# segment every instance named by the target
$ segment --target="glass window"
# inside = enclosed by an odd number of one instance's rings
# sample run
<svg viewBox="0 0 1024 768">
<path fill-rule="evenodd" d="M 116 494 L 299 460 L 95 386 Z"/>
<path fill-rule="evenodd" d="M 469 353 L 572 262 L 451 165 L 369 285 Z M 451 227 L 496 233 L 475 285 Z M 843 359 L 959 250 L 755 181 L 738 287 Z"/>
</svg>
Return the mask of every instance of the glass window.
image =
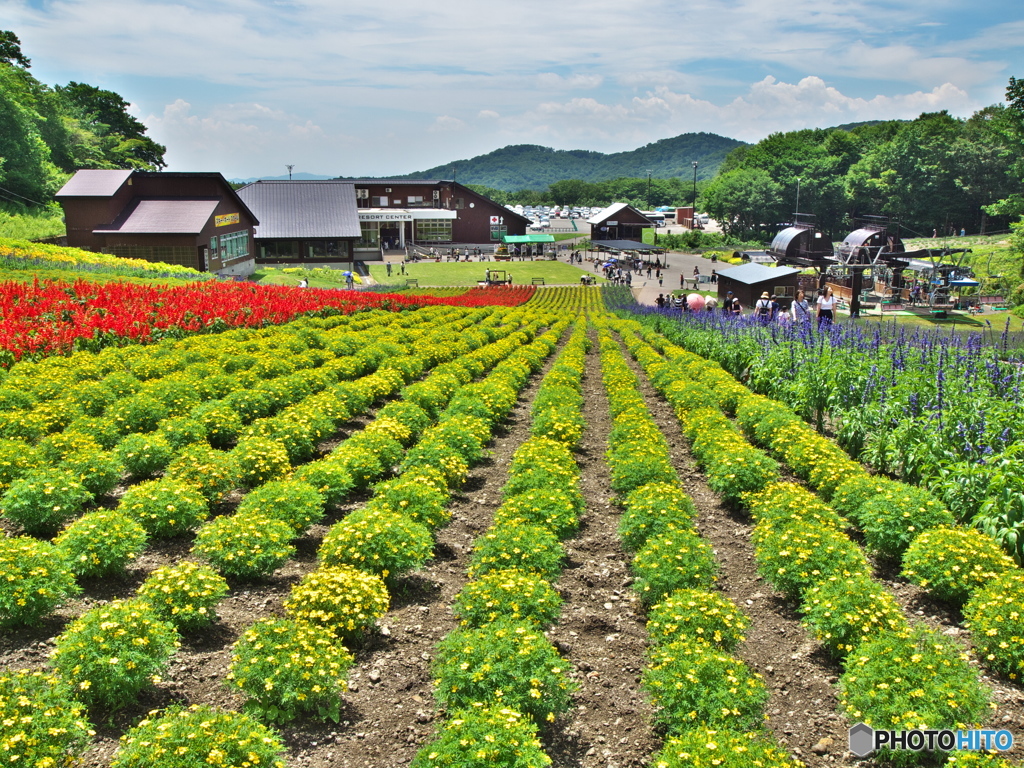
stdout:
<svg viewBox="0 0 1024 768">
<path fill-rule="evenodd" d="M 341 254 L 338 241 L 332 240 L 316 240 L 307 242 L 307 258 L 314 259 L 337 259 Z"/>
<path fill-rule="evenodd" d="M 388 197 L 384 196 L 374 197 L 370 198 L 372 207 L 388 207 Z"/>
<path fill-rule="evenodd" d="M 379 247 L 379 230 L 377 222 L 360 222 L 361 230 L 361 238 L 357 246 L 359 248 L 375 248 Z"/>
<path fill-rule="evenodd" d="M 502 240 L 503 237 L 507 235 L 507 226 L 503 225 L 492 225 L 490 229 L 490 240 L 494 242 Z"/>
<path fill-rule="evenodd" d="M 415 222 L 415 238 L 417 242 L 452 242 L 452 227 L 450 219 L 417 219 Z"/>
<path fill-rule="evenodd" d="M 299 242 L 296 240 L 268 240 L 261 243 L 261 258 L 270 259 L 299 259 Z"/>
<path fill-rule="evenodd" d="M 220 242 L 220 256 L 222 260 L 227 261 L 249 255 L 249 230 L 242 230 L 225 234 L 219 236 Z"/>
</svg>

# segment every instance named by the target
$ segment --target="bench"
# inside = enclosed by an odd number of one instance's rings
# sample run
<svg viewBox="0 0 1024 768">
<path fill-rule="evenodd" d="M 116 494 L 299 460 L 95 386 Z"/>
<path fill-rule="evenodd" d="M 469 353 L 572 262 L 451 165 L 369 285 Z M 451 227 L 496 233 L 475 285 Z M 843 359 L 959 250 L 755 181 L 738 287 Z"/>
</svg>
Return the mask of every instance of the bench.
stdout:
<svg viewBox="0 0 1024 768">
<path fill-rule="evenodd" d="M 541 286 L 545 285 L 545 278 L 533 277 L 531 283 L 535 286 Z"/>
<path fill-rule="evenodd" d="M 409 287 L 419 287 L 418 280 L 419 279 L 407 279 L 406 282 L 406 286 Z"/>
</svg>

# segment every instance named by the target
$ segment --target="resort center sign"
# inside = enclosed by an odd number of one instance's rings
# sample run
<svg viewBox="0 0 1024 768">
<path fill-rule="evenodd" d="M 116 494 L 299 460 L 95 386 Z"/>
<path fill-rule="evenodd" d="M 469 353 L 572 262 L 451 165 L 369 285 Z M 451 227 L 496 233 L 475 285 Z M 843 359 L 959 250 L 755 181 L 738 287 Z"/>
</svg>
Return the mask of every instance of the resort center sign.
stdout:
<svg viewBox="0 0 1024 768">
<path fill-rule="evenodd" d="M 395 211 L 393 212 L 358 212 L 358 218 L 360 222 L 365 221 L 369 222 L 376 221 L 412 221 L 414 217 L 412 214 L 406 211 Z"/>
</svg>

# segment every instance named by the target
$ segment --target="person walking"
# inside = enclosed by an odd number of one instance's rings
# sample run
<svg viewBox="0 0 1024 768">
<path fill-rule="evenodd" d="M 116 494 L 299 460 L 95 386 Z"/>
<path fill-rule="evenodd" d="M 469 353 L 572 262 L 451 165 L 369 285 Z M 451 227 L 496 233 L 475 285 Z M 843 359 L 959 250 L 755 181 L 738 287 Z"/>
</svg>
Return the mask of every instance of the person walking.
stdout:
<svg viewBox="0 0 1024 768">
<path fill-rule="evenodd" d="M 819 330 L 825 326 L 831 325 L 834 320 L 834 314 L 836 303 L 832 287 L 826 287 L 824 293 L 818 297 L 817 304 L 817 318 Z"/>
<path fill-rule="evenodd" d="M 761 322 L 768 322 L 771 318 L 771 314 L 772 304 L 768 293 L 766 291 L 761 294 L 760 298 L 756 301 L 753 313 Z"/>
<path fill-rule="evenodd" d="M 392 265 L 389 261 L 386 265 L 386 272 L 388 277 L 392 276 Z"/>
</svg>

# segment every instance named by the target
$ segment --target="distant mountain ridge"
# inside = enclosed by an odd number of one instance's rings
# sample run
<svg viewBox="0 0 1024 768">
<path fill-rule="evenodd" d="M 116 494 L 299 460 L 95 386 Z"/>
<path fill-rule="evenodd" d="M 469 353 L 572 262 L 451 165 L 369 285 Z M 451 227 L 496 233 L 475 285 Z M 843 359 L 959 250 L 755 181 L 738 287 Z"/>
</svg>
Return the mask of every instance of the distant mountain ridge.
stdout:
<svg viewBox="0 0 1024 768">
<path fill-rule="evenodd" d="M 248 184 L 263 180 L 268 181 L 293 180 L 327 180 L 337 178 L 333 176 L 301 172 L 290 175 L 286 175 L 267 177 L 269 176 L 252 177 L 245 179 L 229 179 L 228 182 L 239 184 Z"/>
<path fill-rule="evenodd" d="M 746 142 L 707 133 L 688 133 L 652 143 L 634 150 L 609 154 L 585 150 L 558 150 L 537 145 L 510 145 L 470 159 L 456 160 L 423 171 L 385 177 L 393 179 L 452 179 L 465 184 L 478 184 L 510 192 L 525 189 L 544 189 L 552 183 L 567 179 L 577 179 L 594 182 L 623 177 L 639 178 L 650 172 L 654 178 L 693 178 L 693 161 L 698 162 L 697 175 L 699 179 L 711 179 L 728 153 Z"/>
</svg>

